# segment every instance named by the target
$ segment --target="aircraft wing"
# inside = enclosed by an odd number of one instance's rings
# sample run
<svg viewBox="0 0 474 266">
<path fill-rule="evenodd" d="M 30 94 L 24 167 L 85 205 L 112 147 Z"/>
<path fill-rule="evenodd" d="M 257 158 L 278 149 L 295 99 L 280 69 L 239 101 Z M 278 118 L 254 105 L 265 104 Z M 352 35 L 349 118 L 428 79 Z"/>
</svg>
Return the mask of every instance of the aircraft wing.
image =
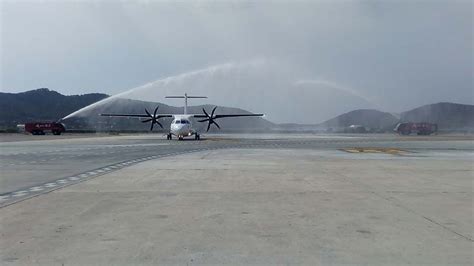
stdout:
<svg viewBox="0 0 474 266">
<path fill-rule="evenodd" d="M 104 113 L 106 114 L 100 114 L 100 116 L 111 117 L 126 117 L 143 118 L 150 118 L 150 115 L 146 114 L 110 114 Z M 172 117 L 175 115 L 171 114 L 160 114 L 155 116 L 157 117 L 155 118 L 159 118 Z"/>
<path fill-rule="evenodd" d="M 263 114 L 229 114 L 225 115 L 215 115 L 213 118 L 215 119 L 229 117 L 261 117 L 265 115 Z M 194 114 L 193 117 L 198 118 L 207 118 L 209 117 L 204 114 Z"/>
</svg>

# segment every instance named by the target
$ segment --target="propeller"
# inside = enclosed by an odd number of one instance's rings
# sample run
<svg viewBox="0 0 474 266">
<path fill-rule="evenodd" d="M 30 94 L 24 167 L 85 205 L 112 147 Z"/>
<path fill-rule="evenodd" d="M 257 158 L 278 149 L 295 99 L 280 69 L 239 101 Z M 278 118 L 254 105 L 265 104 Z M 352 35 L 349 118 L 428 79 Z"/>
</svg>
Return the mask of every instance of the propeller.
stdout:
<svg viewBox="0 0 474 266">
<path fill-rule="evenodd" d="M 159 108 L 159 106 L 157 106 L 154 110 L 154 111 L 153 115 L 150 114 L 146 108 L 145 109 L 146 114 L 151 118 L 142 121 L 142 123 L 152 122 L 151 123 L 150 131 L 152 131 L 154 127 L 154 124 L 158 124 L 162 129 L 163 127 L 162 125 L 158 120 L 160 117 L 156 115 Z"/>
<path fill-rule="evenodd" d="M 202 120 L 197 121 L 200 122 L 205 122 L 209 121 L 208 122 L 207 130 L 208 132 L 212 124 L 215 124 L 220 130 L 220 126 L 215 121 L 216 117 L 214 115 L 215 111 L 217 107 L 218 106 L 215 106 L 212 111 L 210 116 L 203 107 L 203 109 L 202 109 L 207 118 Z"/>
</svg>

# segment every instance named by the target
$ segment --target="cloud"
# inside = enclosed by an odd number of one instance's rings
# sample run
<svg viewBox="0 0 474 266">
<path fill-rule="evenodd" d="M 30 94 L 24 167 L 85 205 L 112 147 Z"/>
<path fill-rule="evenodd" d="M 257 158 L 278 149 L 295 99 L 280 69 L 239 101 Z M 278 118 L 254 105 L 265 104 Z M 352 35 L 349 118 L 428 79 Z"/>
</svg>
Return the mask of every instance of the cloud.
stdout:
<svg viewBox="0 0 474 266">
<path fill-rule="evenodd" d="M 472 3 L 468 1 L 297 1 L 228 2 L 210 1 L 187 2 L 159 1 L 21 2 L 2 2 L 1 91 L 18 91 L 40 87 L 47 87 L 66 93 L 102 92 L 117 94 L 148 83 L 153 87 L 160 87 L 164 92 L 178 90 L 180 81 L 187 86 L 186 90 L 208 95 L 217 102 L 224 103 L 221 92 L 225 90 L 227 103 L 257 111 L 269 109 L 269 117 L 288 122 L 299 119 L 299 114 L 292 115 L 292 104 L 272 95 L 276 91 L 289 98 L 296 89 L 309 94 L 318 89 L 321 94 L 334 93 L 325 98 L 330 104 L 321 103 L 321 110 L 317 110 L 316 120 L 333 113 L 322 109 L 339 107 L 342 112 L 349 104 L 340 101 L 343 93 L 349 97 L 365 102 L 387 111 L 397 112 L 423 104 L 444 101 L 473 103 L 472 52 Z M 249 98 L 260 97 L 263 106 L 255 106 Z M 252 67 L 247 64 L 256 60 L 265 62 Z M 306 80 L 306 84 L 295 85 L 299 80 Z"/>
</svg>

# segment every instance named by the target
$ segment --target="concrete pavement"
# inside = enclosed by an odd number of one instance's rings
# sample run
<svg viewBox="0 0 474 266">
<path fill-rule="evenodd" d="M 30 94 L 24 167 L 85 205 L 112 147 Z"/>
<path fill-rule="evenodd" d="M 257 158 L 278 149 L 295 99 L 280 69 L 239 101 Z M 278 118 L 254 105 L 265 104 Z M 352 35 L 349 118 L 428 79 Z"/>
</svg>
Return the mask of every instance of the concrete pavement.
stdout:
<svg viewBox="0 0 474 266">
<path fill-rule="evenodd" d="M 456 151 L 422 151 L 406 156 L 383 154 L 352 154 L 334 149 L 297 149 L 291 148 L 255 149 L 226 149 L 202 152 L 147 161 L 105 175 L 0 209 L 1 238 L 0 243 L 0 256 L 2 264 L 108 264 L 119 265 L 142 264 L 154 265 L 161 264 L 369 264 L 373 265 L 414 264 L 450 264 L 473 265 L 473 182 L 472 153 L 460 153 Z"/>
</svg>

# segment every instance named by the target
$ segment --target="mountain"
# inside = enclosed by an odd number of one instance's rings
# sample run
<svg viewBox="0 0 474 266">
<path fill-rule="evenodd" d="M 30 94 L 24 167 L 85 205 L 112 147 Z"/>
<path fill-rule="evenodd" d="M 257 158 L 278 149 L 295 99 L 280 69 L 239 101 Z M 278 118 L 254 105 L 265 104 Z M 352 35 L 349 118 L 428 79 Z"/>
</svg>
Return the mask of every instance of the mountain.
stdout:
<svg viewBox="0 0 474 266">
<path fill-rule="evenodd" d="M 474 105 L 457 104 L 457 103 L 440 102 L 440 103 L 425 105 L 406 112 L 402 112 L 400 119 L 403 122 L 429 122 L 438 124 L 438 128 L 441 130 L 451 130 L 474 129 Z"/>
<path fill-rule="evenodd" d="M 371 109 L 359 109 L 343 114 L 331 119 L 324 122 L 318 125 L 319 127 L 331 129 L 338 131 L 345 129 L 352 125 L 360 125 L 369 129 L 380 130 L 384 131 L 393 129 L 399 120 L 393 115 L 389 113 Z"/>
<path fill-rule="evenodd" d="M 105 102 L 93 108 L 80 113 L 75 117 L 70 118 L 63 121 L 70 130 L 71 128 L 78 129 L 111 130 L 124 131 L 122 130 L 142 131 L 147 131 L 150 127 L 150 123 L 140 123 L 140 119 L 134 118 L 100 117 L 100 113 L 144 114 L 146 108 L 151 114 L 157 106 L 159 106 L 158 113 L 175 114 L 183 114 L 183 107 L 175 107 L 160 103 L 118 98 Z M 262 118 L 257 117 L 237 118 L 233 118 L 221 119 L 217 120 L 223 131 L 262 131 L 274 127 L 274 124 Z M 215 114 L 222 114 L 251 113 L 238 108 L 232 108 L 219 106 L 216 110 Z M 212 111 L 213 105 L 201 105 L 199 106 L 188 106 L 188 113 L 197 113 L 201 115 L 203 107 L 209 113 Z M 156 131 L 160 130 L 165 131 L 170 128 L 171 118 L 162 118 L 159 122 L 163 124 L 164 129 L 155 126 Z M 201 131 L 207 127 L 207 123 L 196 123 L 197 129 Z M 214 125 L 210 131 L 216 131 Z"/>
<path fill-rule="evenodd" d="M 442 102 L 423 106 L 401 113 L 399 118 L 391 113 L 382 112 L 377 110 L 366 109 L 356 110 L 343 114 L 319 124 L 318 127 L 330 129 L 337 131 L 343 131 L 352 125 L 360 125 L 375 131 L 391 131 L 398 122 L 428 122 L 438 124 L 439 130 L 448 131 L 470 130 L 474 129 L 474 105 L 468 105 L 453 103 Z"/>
<path fill-rule="evenodd" d="M 106 94 L 94 93 L 90 94 L 66 96 L 46 88 L 43 88 L 20 93 L 0 93 L 0 127 L 5 128 L 14 128 L 17 124 L 32 121 L 55 121 L 76 110 L 93 103 L 108 97 Z"/>
<path fill-rule="evenodd" d="M 399 118 L 389 113 L 371 109 L 361 109 L 348 112 L 316 125 L 305 125 L 292 123 L 284 124 L 274 124 L 262 118 L 231 118 L 217 120 L 223 131 L 240 131 L 253 132 L 274 130 L 275 131 L 303 131 L 312 132 L 330 129 L 337 131 L 343 131 L 352 125 L 360 125 L 372 131 L 391 131 L 398 122 L 426 122 L 437 123 L 440 130 L 448 131 L 453 130 L 474 130 L 474 106 L 452 103 L 437 103 L 423 106 L 401 113 Z M 77 110 L 108 97 L 108 95 L 97 93 L 67 96 L 45 88 L 19 93 L 0 93 L 0 128 L 15 128 L 17 124 L 32 121 L 55 121 Z M 145 108 L 151 112 L 159 105 L 159 113 L 183 114 L 183 107 L 175 107 L 159 103 L 117 98 L 109 98 L 103 103 L 83 112 L 77 116 L 63 121 L 69 129 L 96 130 L 119 130 L 148 131 L 150 123 L 140 123 L 138 119 L 132 118 L 117 118 L 99 117 L 99 113 L 118 113 L 143 114 Z M 215 114 L 249 113 L 241 109 L 218 106 Z M 210 112 L 214 106 L 208 105 L 201 106 L 189 106 L 188 113 L 202 113 L 202 107 Z M 162 124 L 167 129 L 172 119 L 161 119 Z M 206 123 L 197 123 L 200 130 L 206 127 Z"/>
<path fill-rule="evenodd" d="M 34 121 L 56 121 L 75 111 L 106 98 L 110 96 L 104 94 L 96 93 L 90 94 L 66 96 L 54 91 L 44 88 L 20 93 L 0 93 L 0 128 L 7 129 L 13 129 L 18 124 Z M 159 103 L 117 98 L 114 98 L 87 111 L 82 113 L 78 116 L 62 121 L 66 126 L 68 130 L 115 130 L 148 131 L 150 123 L 140 123 L 139 119 L 129 118 L 110 118 L 98 116 L 101 113 L 120 113 L 143 114 L 145 108 L 152 112 L 156 106 L 160 106 L 159 113 L 183 114 L 183 107 L 174 107 Z M 273 127 L 273 123 L 261 118 L 230 118 L 216 120 L 224 131 L 261 131 Z M 215 114 L 221 114 L 250 113 L 241 109 L 218 106 Z M 214 106 L 208 105 L 188 107 L 188 113 L 202 113 L 202 107 L 210 113 Z M 165 129 L 169 128 L 172 119 L 160 119 Z M 197 123 L 200 129 L 206 127 L 207 123 Z"/>
</svg>

